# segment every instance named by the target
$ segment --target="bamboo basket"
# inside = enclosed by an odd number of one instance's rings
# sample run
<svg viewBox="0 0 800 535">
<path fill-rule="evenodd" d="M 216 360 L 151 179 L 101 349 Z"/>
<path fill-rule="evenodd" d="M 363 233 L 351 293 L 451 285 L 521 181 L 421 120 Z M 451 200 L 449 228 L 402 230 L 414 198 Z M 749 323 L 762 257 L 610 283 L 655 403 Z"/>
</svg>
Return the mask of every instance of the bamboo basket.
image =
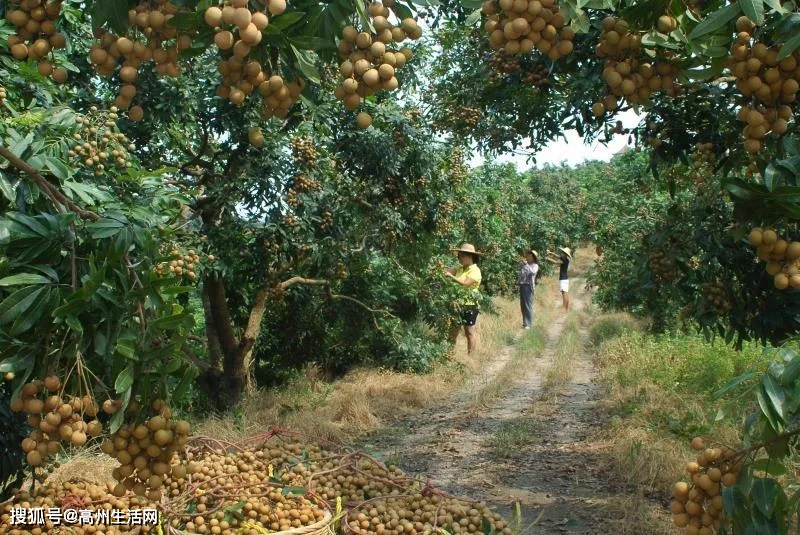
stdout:
<svg viewBox="0 0 800 535">
<path fill-rule="evenodd" d="M 321 496 L 318 481 L 321 476 L 351 473 L 357 473 L 364 477 L 369 484 L 380 482 L 389 486 L 399 494 L 407 492 L 413 487 L 419 485 L 419 481 L 406 475 L 398 476 L 393 476 L 390 469 L 383 463 L 372 457 L 362 452 L 354 451 L 339 458 L 338 466 L 331 469 L 314 473 L 308 478 L 307 485 L 310 491 L 315 493 L 328 503 L 329 507 L 334 508 L 337 498 L 328 498 Z M 366 461 L 379 469 L 381 473 L 380 477 L 366 472 L 359 467 L 362 461 Z M 343 506 L 348 509 L 362 503 L 364 499 L 356 501 L 343 501 Z"/>
<path fill-rule="evenodd" d="M 358 515 L 368 509 L 383 502 L 387 502 L 393 499 L 412 498 L 419 495 L 426 496 L 437 496 L 442 499 L 434 512 L 434 522 L 428 527 L 421 530 L 416 529 L 410 534 L 452 534 L 451 528 L 452 522 L 445 525 L 438 524 L 438 517 L 446 502 L 456 503 L 465 507 L 478 509 L 481 514 L 481 525 L 476 527 L 476 533 L 483 533 L 485 521 L 502 522 L 496 532 L 501 533 L 503 528 L 509 527 L 509 523 L 496 514 L 489 511 L 485 504 L 479 501 L 453 495 L 435 488 L 428 482 L 425 486 L 414 493 L 410 493 L 394 496 L 382 496 L 367 500 L 350 509 L 340 522 L 340 534 L 345 535 L 374 535 L 374 532 L 351 524 L 351 522 L 357 522 Z M 486 512 L 491 513 L 491 519 L 487 518 Z M 461 518 L 454 518 L 453 523 L 458 522 Z"/>
</svg>

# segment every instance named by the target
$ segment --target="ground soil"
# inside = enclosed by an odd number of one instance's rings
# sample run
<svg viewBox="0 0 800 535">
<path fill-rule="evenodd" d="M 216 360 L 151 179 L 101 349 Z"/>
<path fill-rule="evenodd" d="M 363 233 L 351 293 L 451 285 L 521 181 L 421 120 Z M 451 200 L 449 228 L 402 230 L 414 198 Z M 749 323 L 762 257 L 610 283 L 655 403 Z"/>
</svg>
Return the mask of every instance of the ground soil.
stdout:
<svg viewBox="0 0 800 535">
<path fill-rule="evenodd" d="M 530 363 L 500 399 L 488 406 L 475 408 L 476 391 L 509 362 L 522 332 L 488 364 L 482 376 L 467 384 L 453 396 L 432 407 L 368 436 L 360 445 L 363 449 L 398 465 L 407 472 L 427 478 L 437 487 L 453 494 L 484 501 L 493 509 L 511 518 L 517 503 L 522 517 L 522 534 L 655 534 L 672 533 L 664 506 L 664 497 L 652 499 L 621 483 L 615 476 L 604 443 L 600 439 L 605 417 L 598 405 L 597 373 L 587 346 L 574 358 L 572 378 L 556 392 L 544 393 L 543 380 L 554 361 L 556 347 L 564 329 L 566 314 L 553 303 L 555 320 L 547 327 L 547 344 L 540 356 Z M 510 455 L 498 459 L 491 440 L 505 422 L 523 421 L 532 428 L 529 440 Z M 588 307 L 589 296 L 582 279 L 572 279 L 572 310 Z M 554 289 L 542 298 L 561 301 Z M 587 325 L 582 325 L 580 334 L 586 341 Z M 650 510 L 642 516 L 642 507 Z"/>
</svg>

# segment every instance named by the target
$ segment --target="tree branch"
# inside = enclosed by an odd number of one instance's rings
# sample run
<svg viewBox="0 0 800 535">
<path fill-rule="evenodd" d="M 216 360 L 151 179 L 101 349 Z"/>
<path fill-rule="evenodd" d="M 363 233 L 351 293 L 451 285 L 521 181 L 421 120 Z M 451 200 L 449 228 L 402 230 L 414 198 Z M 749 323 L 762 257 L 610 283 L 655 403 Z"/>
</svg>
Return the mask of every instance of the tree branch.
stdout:
<svg viewBox="0 0 800 535">
<path fill-rule="evenodd" d="M 95 221 L 99 220 L 100 216 L 93 212 L 84 210 L 68 198 L 58 190 L 51 187 L 51 184 L 42 176 L 40 172 L 12 153 L 7 147 L 0 145 L 0 155 L 7 159 L 12 165 L 29 176 L 58 209 L 62 210 L 64 207 L 77 214 L 83 219 Z"/>
</svg>

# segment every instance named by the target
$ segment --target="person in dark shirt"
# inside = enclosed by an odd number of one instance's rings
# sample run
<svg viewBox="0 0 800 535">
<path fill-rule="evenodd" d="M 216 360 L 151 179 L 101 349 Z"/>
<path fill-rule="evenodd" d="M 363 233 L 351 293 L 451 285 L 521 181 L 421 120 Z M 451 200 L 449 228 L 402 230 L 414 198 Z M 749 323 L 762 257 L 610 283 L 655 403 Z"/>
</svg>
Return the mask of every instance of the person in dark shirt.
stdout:
<svg viewBox="0 0 800 535">
<path fill-rule="evenodd" d="M 561 265 L 560 266 L 559 271 L 559 285 L 562 296 L 563 306 L 565 311 L 568 311 L 569 305 L 569 297 L 568 293 L 569 289 L 569 282 L 568 271 L 569 265 L 572 259 L 570 247 L 560 247 L 557 249 L 558 254 L 548 250 L 546 258 L 549 262 Z"/>
</svg>

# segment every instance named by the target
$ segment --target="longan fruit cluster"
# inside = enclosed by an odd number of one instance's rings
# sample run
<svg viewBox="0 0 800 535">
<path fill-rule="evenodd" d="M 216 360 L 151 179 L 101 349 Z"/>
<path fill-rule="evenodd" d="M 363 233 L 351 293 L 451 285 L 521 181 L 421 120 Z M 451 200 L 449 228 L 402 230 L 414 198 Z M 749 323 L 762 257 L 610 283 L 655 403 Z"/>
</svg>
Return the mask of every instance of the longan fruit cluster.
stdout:
<svg viewBox="0 0 800 535">
<path fill-rule="evenodd" d="M 16 27 L 17 33 L 8 37 L 8 42 L 12 56 L 18 60 L 29 60 L 37 62 L 37 70 L 43 76 L 48 76 L 58 83 L 64 83 L 68 76 L 66 68 L 53 66 L 53 50 L 65 48 L 66 42 L 64 35 L 58 32 L 55 23 L 60 13 L 62 4 L 61 0 L 52 1 L 48 0 L 22 0 L 18 2 L 10 1 L 6 7 L 6 19 Z"/>
<path fill-rule="evenodd" d="M 264 145 L 265 139 L 262 130 L 258 127 L 252 127 L 248 129 L 248 141 L 252 146 L 260 147 Z"/>
<path fill-rule="evenodd" d="M 667 281 L 672 281 L 678 276 L 679 272 L 674 262 L 661 251 L 652 251 L 649 256 L 649 265 L 654 274 Z"/>
<path fill-rule="evenodd" d="M 699 452 L 696 460 L 687 463 L 686 472 L 691 482 L 678 481 L 673 487 L 673 500 L 670 505 L 674 526 L 686 528 L 686 535 L 711 535 L 723 525 L 723 499 L 721 493 L 723 488 L 735 485 L 743 464 L 734 450 L 727 448 L 706 448 L 702 438 L 696 436 L 692 441 L 692 448 Z"/>
<path fill-rule="evenodd" d="M 45 514 L 45 523 L 40 525 L 11 524 L 11 510 L 15 508 L 30 509 L 41 508 L 47 511 L 51 508 L 62 510 L 67 509 L 97 511 L 101 509 L 109 510 L 128 511 L 132 509 L 152 508 L 154 504 L 133 496 L 118 498 L 109 495 L 107 486 L 81 481 L 68 481 L 57 485 L 47 482 L 37 487 L 35 494 L 21 490 L 14 495 L 12 500 L 7 501 L 0 505 L 0 535 L 46 535 L 64 530 L 64 523 L 57 524 Z M 92 525 L 84 524 L 72 524 L 68 526 L 69 533 L 76 535 L 92 534 L 101 532 L 107 535 L 120 535 L 130 532 L 130 526 L 124 525 L 105 524 L 101 522 Z M 134 529 L 143 533 L 153 533 L 157 531 L 157 527 L 149 524 L 144 524 Z"/>
<path fill-rule="evenodd" d="M 595 50 L 598 57 L 606 59 L 602 76 L 612 92 L 602 100 L 593 104 L 592 111 L 597 118 L 602 117 L 605 112 L 614 112 L 618 106 L 618 98 L 622 97 L 631 104 L 643 104 L 648 102 L 651 94 L 660 90 L 671 97 L 677 93 L 675 82 L 677 71 L 673 63 L 663 58 L 653 62 L 642 56 L 641 36 L 631 31 L 628 23 L 624 20 L 609 16 L 602 21 L 602 29 L 599 42 Z"/>
<path fill-rule="evenodd" d="M 49 375 L 42 380 L 38 379 L 23 385 L 20 396 L 10 404 L 12 412 L 27 412 L 27 422 L 34 428 L 21 443 L 21 448 L 25 453 L 28 464 L 34 468 L 42 466 L 49 457 L 59 452 L 63 442 L 75 447 L 81 447 L 92 437 L 99 436 L 103 430 L 101 422 L 96 418 L 100 409 L 90 396 L 62 396 L 62 380 L 54 375 Z M 113 409 L 114 403 L 109 400 L 108 407 Z"/>
<path fill-rule="evenodd" d="M 512 531 L 500 515 L 493 513 L 482 503 L 472 503 L 428 493 L 418 492 L 414 494 L 390 497 L 383 500 L 376 500 L 350 511 L 342 524 L 345 533 L 351 533 L 369 535 L 421 535 L 425 533 L 433 533 L 438 528 L 442 528 L 453 534 L 460 533 L 483 533 L 484 519 L 491 525 L 495 534 L 511 535 Z"/>
<path fill-rule="evenodd" d="M 322 187 L 319 181 L 303 174 L 299 174 L 294 177 L 293 185 L 288 189 L 286 199 L 289 205 L 295 208 L 303 204 L 303 200 L 297 196 L 300 194 L 310 192 L 319 191 Z"/>
<path fill-rule="evenodd" d="M 489 35 L 490 44 L 495 49 L 511 56 L 522 53 L 528 53 L 536 49 L 555 61 L 571 53 L 574 48 L 573 41 L 576 32 L 570 27 L 565 25 L 565 19 L 556 0 L 486 0 L 482 7 L 482 12 L 488 17 L 483 27 Z"/>
<path fill-rule="evenodd" d="M 155 73 L 160 76 L 176 77 L 180 75 L 181 69 L 179 62 L 180 53 L 192 45 L 192 36 L 181 32 L 174 26 L 170 25 L 170 20 L 184 9 L 166 0 L 142 1 L 128 12 L 128 34 L 119 36 L 102 30 L 96 30 L 96 36 L 99 40 L 90 48 L 89 59 L 96 72 L 103 77 L 111 77 L 117 74 L 120 82 L 119 92 L 114 102 L 119 109 L 128 110 L 128 117 L 133 121 L 140 121 L 144 116 L 144 109 L 138 105 L 132 105 L 137 95 L 136 82 L 142 65 L 152 60 L 155 65 Z"/>
<path fill-rule="evenodd" d="M 117 431 L 101 444 L 102 452 L 120 461 L 120 466 L 114 469 L 112 476 L 118 482 L 111 491 L 114 496 L 122 498 L 129 490 L 138 496 L 146 496 L 150 500 L 156 502 L 160 501 L 165 478 L 181 479 L 186 476 L 188 468 L 184 463 L 172 464 L 173 458 L 187 443 L 190 426 L 188 422 L 173 419 L 170 409 L 163 400 L 155 400 L 152 405 L 155 414 L 144 422 L 137 425 L 130 423 L 122 425 Z M 132 402 L 127 413 L 133 414 L 138 407 Z"/>
<path fill-rule="evenodd" d="M 105 171 L 113 167 L 121 169 L 132 167 L 129 157 L 129 151 L 135 148 L 123 133 L 118 130 L 115 122 L 118 117 L 118 110 L 116 106 L 112 106 L 107 110 L 99 110 L 96 106 L 92 106 L 87 114 L 77 117 L 76 121 L 81 127 L 81 131 L 73 135 L 74 144 L 69 151 L 69 156 L 76 160 L 77 164 L 82 165 L 97 176 L 103 175 Z"/>
<path fill-rule="evenodd" d="M 394 43 L 401 43 L 407 39 L 415 40 L 422 36 L 422 31 L 414 18 L 404 18 L 397 27 L 389 20 L 392 15 L 391 9 L 394 5 L 394 0 L 384 0 L 383 3 L 373 2 L 368 7 L 368 12 L 374 33 L 367 29 L 361 31 L 352 25 L 345 26 L 339 46 L 339 55 L 342 60 L 338 70 L 343 80 L 334 90 L 335 97 L 342 102 L 347 110 L 355 110 L 360 106 L 363 99 L 381 90 L 393 91 L 400 85 L 395 73 L 403 67 L 412 56 L 411 48 L 403 47 L 399 51 L 391 48 Z M 357 115 L 357 123 L 360 128 L 367 128 L 372 122 L 371 116 L 364 111 Z"/>
<path fill-rule="evenodd" d="M 766 263 L 766 272 L 773 277 L 775 287 L 780 290 L 788 288 L 800 288 L 800 241 L 788 241 L 781 238 L 774 229 L 755 227 L 750 231 L 748 238 L 751 245 L 757 249 L 758 258 Z"/>
<path fill-rule="evenodd" d="M 701 285 L 702 292 L 704 301 L 710 309 L 718 315 L 723 315 L 729 312 L 733 307 L 725 287 L 722 283 L 716 281 L 712 282 L 706 282 Z"/>
<path fill-rule="evenodd" d="M 1 85 L 0 86 L 0 105 L 2 105 L 7 95 L 6 93 L 6 89 Z"/>
<path fill-rule="evenodd" d="M 157 264 L 154 268 L 154 270 L 158 276 L 172 276 L 180 278 L 186 278 L 190 282 L 195 282 L 198 276 L 196 270 L 203 266 L 203 260 L 198 252 L 192 249 L 183 252 L 178 249 L 173 249 L 170 253 L 171 260 Z M 211 263 L 215 261 L 215 255 L 207 255 L 205 261 Z"/>
<path fill-rule="evenodd" d="M 705 183 L 713 173 L 716 160 L 713 143 L 707 142 L 697 142 L 691 156 L 690 173 L 695 185 L 699 186 Z"/>
<path fill-rule="evenodd" d="M 251 52 L 262 41 L 262 32 L 269 24 L 269 15 L 276 16 L 282 14 L 286 9 L 286 0 L 269 0 L 264 8 L 251 11 L 248 0 L 232 0 L 219 6 L 209 6 L 204 13 L 204 19 L 207 25 L 215 30 L 214 41 L 224 58 L 217 67 L 223 78 L 217 88 L 217 95 L 236 106 L 241 105 L 250 94 L 256 91 L 262 96 L 262 118 L 266 119 L 271 117 L 286 118 L 289 110 L 296 102 L 305 85 L 301 79 L 288 81 L 276 73 L 272 73 L 259 62 L 251 57 Z M 260 147 L 257 135 L 255 143 L 251 134 L 251 143 Z"/>
<path fill-rule="evenodd" d="M 787 123 L 791 120 L 793 112 L 790 106 L 796 99 L 797 93 L 800 88 L 800 51 L 796 51 L 782 60 L 778 61 L 779 44 L 769 45 L 754 39 L 752 34 L 756 28 L 755 23 L 746 16 L 741 16 L 736 22 L 737 37 L 731 46 L 726 65 L 736 80 L 737 89 L 743 96 L 753 101 L 743 106 L 739 114 L 739 119 L 747 124 L 744 129 L 745 149 L 750 153 L 757 153 L 761 148 L 763 139 L 769 132 L 779 136 L 787 131 Z"/>
<path fill-rule="evenodd" d="M 315 148 L 312 140 L 309 136 L 291 138 L 290 145 L 295 162 L 299 165 L 305 166 L 310 168 L 314 167 L 319 156 L 319 154 Z"/>
</svg>

